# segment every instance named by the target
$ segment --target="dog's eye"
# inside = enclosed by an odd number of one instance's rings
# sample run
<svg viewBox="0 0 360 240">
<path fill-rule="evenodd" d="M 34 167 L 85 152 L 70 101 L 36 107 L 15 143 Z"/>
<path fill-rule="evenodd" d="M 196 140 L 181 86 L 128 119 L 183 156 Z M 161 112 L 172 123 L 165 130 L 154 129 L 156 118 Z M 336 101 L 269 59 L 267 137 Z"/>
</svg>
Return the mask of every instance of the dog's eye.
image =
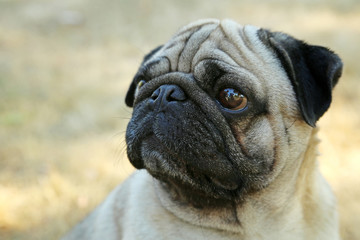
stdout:
<svg viewBox="0 0 360 240">
<path fill-rule="evenodd" d="M 139 90 L 144 84 L 145 86 L 146 81 L 144 80 L 140 80 L 137 85 L 136 88 L 135 92 L 135 96 L 137 96 Z"/>
<path fill-rule="evenodd" d="M 217 98 L 220 104 L 224 107 L 231 110 L 242 110 L 246 108 L 247 106 L 247 98 L 237 90 L 232 88 L 225 88 L 221 90 L 217 96 Z"/>
<path fill-rule="evenodd" d="M 140 80 L 137 85 L 137 88 L 141 88 L 146 82 L 145 80 Z"/>
</svg>

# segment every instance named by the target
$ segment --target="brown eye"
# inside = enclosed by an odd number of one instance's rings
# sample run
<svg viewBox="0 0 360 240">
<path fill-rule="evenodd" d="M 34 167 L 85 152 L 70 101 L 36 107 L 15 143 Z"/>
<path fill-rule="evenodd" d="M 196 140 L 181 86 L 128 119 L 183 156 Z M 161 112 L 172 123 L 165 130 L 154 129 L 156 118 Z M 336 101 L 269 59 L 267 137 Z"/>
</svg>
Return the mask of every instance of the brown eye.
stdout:
<svg viewBox="0 0 360 240">
<path fill-rule="evenodd" d="M 221 90 L 218 95 L 217 98 L 220 104 L 224 107 L 231 110 L 242 110 L 246 108 L 247 106 L 247 98 L 237 90 L 232 88 L 225 88 Z"/>
</svg>

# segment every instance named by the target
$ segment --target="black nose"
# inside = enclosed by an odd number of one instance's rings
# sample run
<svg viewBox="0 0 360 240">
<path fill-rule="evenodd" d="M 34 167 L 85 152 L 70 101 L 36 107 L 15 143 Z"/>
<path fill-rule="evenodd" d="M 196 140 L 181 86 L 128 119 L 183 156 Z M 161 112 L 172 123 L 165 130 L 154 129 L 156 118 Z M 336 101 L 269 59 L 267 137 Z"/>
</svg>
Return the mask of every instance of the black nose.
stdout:
<svg viewBox="0 0 360 240">
<path fill-rule="evenodd" d="M 169 104 L 178 102 L 186 100 L 186 96 L 184 92 L 179 86 L 175 85 L 162 85 L 154 91 L 150 98 L 150 102 L 158 111 L 165 110 L 163 109 L 169 105 Z"/>
</svg>

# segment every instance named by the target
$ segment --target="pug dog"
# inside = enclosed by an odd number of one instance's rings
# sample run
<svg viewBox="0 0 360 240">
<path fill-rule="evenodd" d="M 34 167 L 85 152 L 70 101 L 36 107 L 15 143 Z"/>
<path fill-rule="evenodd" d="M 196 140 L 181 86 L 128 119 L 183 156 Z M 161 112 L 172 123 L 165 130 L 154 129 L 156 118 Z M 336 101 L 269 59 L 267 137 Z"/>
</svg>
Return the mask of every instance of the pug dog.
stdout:
<svg viewBox="0 0 360 240">
<path fill-rule="evenodd" d="M 138 170 L 111 193 L 103 203 L 74 229 L 65 239 L 157 239 L 231 240 L 270 239 L 339 239 L 336 200 L 329 186 L 320 173 L 316 157 L 318 144 L 316 122 L 329 108 L 332 98 L 332 91 L 342 73 L 342 62 L 335 53 L 324 47 L 310 45 L 285 34 L 247 25 L 242 26 L 233 21 L 208 19 L 194 22 L 181 29 L 170 41 L 154 50 L 146 56 L 131 84 L 126 97 L 126 104 L 134 109 L 126 133 L 127 153 L 130 161 Z"/>
</svg>

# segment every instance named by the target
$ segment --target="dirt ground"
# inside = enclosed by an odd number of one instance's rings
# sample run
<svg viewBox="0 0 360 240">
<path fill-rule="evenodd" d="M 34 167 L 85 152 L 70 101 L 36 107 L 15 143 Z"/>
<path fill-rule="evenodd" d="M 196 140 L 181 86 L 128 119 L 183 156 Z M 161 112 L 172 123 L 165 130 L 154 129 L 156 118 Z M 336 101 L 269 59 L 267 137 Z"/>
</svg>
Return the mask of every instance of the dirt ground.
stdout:
<svg viewBox="0 0 360 240">
<path fill-rule="evenodd" d="M 358 62 L 360 50 L 360 5 L 357 0 L 311 0 L 299 1 L 275 0 L 271 1 L 203 0 L 168 1 L 164 0 L 104 0 L 100 1 L 72 0 L 2 0 L 0 4 L 0 239 L 57 239 L 92 209 L 118 184 L 133 171 L 127 160 L 125 153 L 124 132 L 132 111 L 124 105 L 124 97 L 128 86 L 144 54 L 169 39 L 179 27 L 199 18 L 231 18 L 243 24 L 251 24 L 289 33 L 310 43 L 328 46 L 340 55 L 345 65 L 344 74 L 335 90 L 333 103 L 330 109 L 319 122 L 321 143 L 319 160 L 322 171 L 332 186 L 338 198 L 342 235 L 344 239 L 360 239 L 360 103 L 360 68 Z"/>
</svg>

